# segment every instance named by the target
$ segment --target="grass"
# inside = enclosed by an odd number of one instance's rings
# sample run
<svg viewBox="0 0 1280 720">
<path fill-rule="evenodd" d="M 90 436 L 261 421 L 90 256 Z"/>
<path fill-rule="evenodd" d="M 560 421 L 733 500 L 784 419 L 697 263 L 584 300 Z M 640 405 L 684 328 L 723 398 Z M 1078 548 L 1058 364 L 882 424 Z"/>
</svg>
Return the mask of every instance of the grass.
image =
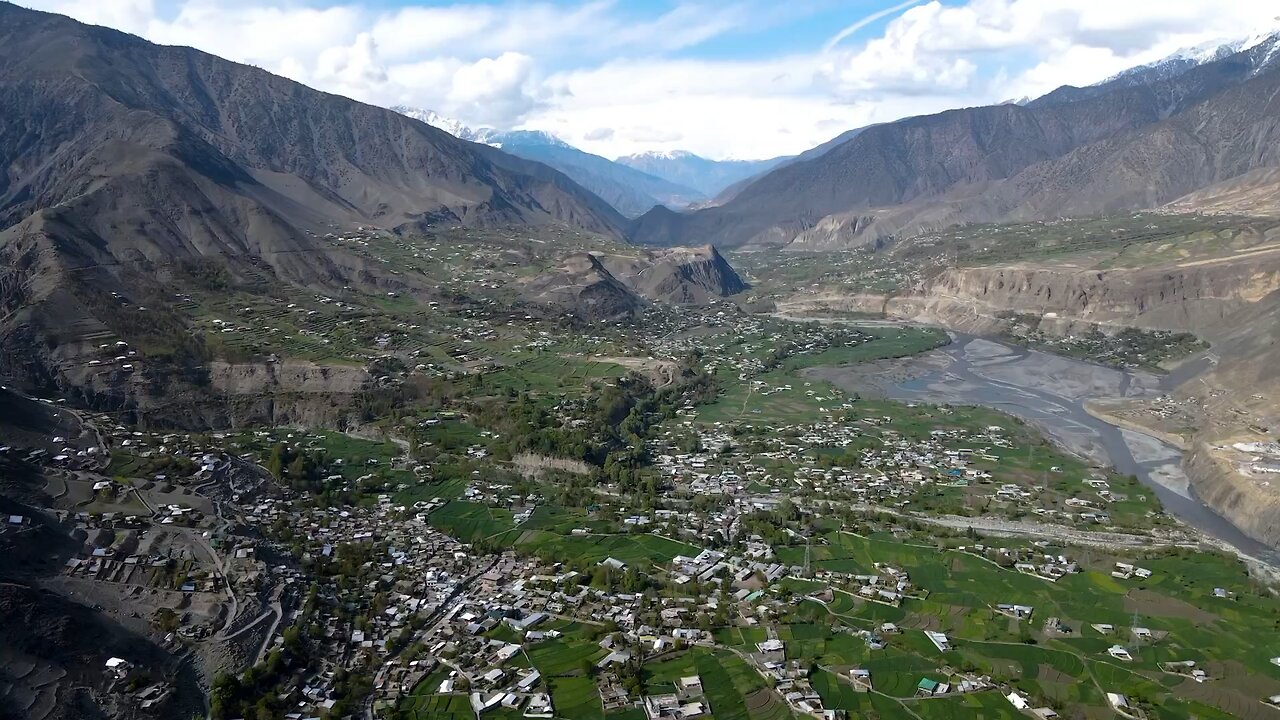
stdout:
<svg viewBox="0 0 1280 720">
<path fill-rule="evenodd" d="M 689 544 L 650 534 L 625 534 L 577 536 L 561 535 L 539 530 L 533 530 L 522 534 L 517 543 L 522 550 L 552 557 L 595 563 L 611 557 L 626 563 L 648 568 L 655 564 L 666 563 L 678 555 L 695 555 L 701 550 Z"/>
<path fill-rule="evenodd" d="M 492 508 L 482 504 L 456 500 L 451 500 L 427 516 L 431 525 L 465 542 L 471 542 L 501 534 L 515 527 L 510 510 L 499 508 Z"/>
</svg>

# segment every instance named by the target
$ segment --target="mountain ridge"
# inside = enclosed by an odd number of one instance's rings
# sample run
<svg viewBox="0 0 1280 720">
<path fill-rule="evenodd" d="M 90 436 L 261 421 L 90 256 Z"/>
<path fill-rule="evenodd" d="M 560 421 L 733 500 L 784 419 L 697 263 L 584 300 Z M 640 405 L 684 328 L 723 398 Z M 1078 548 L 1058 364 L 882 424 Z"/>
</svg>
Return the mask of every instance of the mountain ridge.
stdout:
<svg viewBox="0 0 1280 720">
<path fill-rule="evenodd" d="M 1265 123 L 1270 111 L 1231 89 L 1247 84 L 1264 99 L 1280 76 L 1273 53 L 1280 39 L 1274 38 L 1250 49 L 1146 84 L 1119 83 L 1087 89 L 1064 87 L 1024 106 L 1010 104 L 953 110 L 873 126 L 817 157 L 784 165 L 752 181 L 732 199 L 716 207 L 683 214 L 655 209 L 631 225 L 633 241 L 666 246 L 708 241 L 722 247 L 788 244 L 803 236 L 806 247 L 830 247 L 955 223 L 1040 218 L 1057 214 L 1097 213 L 1163 204 L 1199 188 L 1190 181 L 1209 184 L 1269 163 L 1265 142 L 1234 146 L 1246 162 L 1200 153 L 1197 168 L 1178 167 L 1197 142 L 1210 140 L 1193 127 L 1161 125 L 1207 102 L 1220 101 L 1198 116 L 1201 121 L 1217 118 L 1215 142 L 1248 137 L 1251 131 L 1271 138 L 1276 131 Z M 1127 152 L 1143 147 L 1147 174 L 1131 178 L 1143 192 L 1124 191 L 1112 178 L 1098 184 L 1094 176 L 1119 172 Z M 1147 181 L 1154 171 L 1163 185 L 1153 188 Z M 1103 195 L 1103 186 L 1114 189 L 1114 196 Z"/>
</svg>

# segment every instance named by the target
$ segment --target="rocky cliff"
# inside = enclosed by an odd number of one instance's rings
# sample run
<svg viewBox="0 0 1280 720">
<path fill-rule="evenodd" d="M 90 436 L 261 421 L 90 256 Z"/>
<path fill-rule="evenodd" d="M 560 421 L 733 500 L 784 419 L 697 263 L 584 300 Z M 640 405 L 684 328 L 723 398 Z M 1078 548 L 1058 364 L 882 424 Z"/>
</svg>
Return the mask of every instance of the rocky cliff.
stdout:
<svg viewBox="0 0 1280 720">
<path fill-rule="evenodd" d="M 1063 267 L 1014 266 L 950 269 L 928 282 L 920 293 L 887 299 L 886 310 L 893 314 L 937 321 L 943 325 L 968 326 L 996 320 L 1011 312 L 1046 315 L 1063 329 L 1076 324 L 1192 331 L 1210 338 L 1221 335 L 1223 321 L 1280 289 L 1280 253 L 1269 253 L 1249 262 L 1228 260 L 1149 269 L 1098 270 Z"/>
</svg>

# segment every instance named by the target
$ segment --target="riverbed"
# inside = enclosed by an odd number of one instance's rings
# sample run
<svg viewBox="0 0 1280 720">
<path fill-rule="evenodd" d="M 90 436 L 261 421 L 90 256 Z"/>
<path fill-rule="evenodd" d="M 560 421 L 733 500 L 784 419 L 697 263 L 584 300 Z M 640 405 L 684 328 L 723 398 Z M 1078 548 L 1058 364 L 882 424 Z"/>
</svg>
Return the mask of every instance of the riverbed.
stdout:
<svg viewBox="0 0 1280 720">
<path fill-rule="evenodd" d="M 1193 361 L 1162 377 L 1145 371 L 1119 370 L 988 339 L 951 332 L 952 344 L 901 362 L 906 370 L 884 375 L 875 388 L 893 400 L 978 405 L 1000 410 L 1037 426 L 1061 446 L 1100 465 L 1109 465 L 1122 474 L 1132 474 L 1157 494 L 1167 511 L 1189 526 L 1246 555 L 1280 566 L 1280 552 L 1252 539 L 1199 500 L 1182 469 L 1182 450 L 1159 438 L 1109 423 L 1086 412 L 1086 401 L 1117 398 L 1138 399 L 1157 397 L 1204 369 L 1203 363 Z M 868 388 L 868 372 L 855 366 L 811 368 L 808 375 L 830 381 L 848 391 L 865 392 Z"/>
</svg>

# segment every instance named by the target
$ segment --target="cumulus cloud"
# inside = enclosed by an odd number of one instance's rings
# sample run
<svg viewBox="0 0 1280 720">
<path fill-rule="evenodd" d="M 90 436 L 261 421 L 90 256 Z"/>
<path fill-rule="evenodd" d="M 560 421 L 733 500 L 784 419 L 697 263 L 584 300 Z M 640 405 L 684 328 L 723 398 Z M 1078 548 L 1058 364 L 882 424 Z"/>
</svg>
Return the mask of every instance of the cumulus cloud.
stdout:
<svg viewBox="0 0 1280 720">
<path fill-rule="evenodd" d="M 841 9 L 839 3 L 778 3 L 767 0 L 677 0 L 657 11 L 622 0 L 460 0 L 440 4 L 411 0 L 397 7 L 368 0 L 18 0 L 23 4 L 122 29 L 161 43 L 189 45 L 369 103 L 426 107 L 473 125 L 548 130 L 588 150 L 610 156 L 660 149 L 686 149 L 712 157 L 766 157 L 799 152 L 850 128 L 960 106 L 1042 94 L 1062 84 L 1086 84 L 1185 47 L 1277 26 L 1273 4 L 1249 0 L 1131 2 L 1102 0 L 882 0 L 880 9 L 844 19 L 844 29 L 805 48 L 781 42 L 774 51 L 702 52 L 702 46 L 744 34 L 752 44 L 819 7 Z"/>
<path fill-rule="evenodd" d="M 974 0 L 958 5 L 945 5 L 937 0 L 909 7 L 887 24 L 881 35 L 851 49 L 836 47 L 843 34 L 832 37 L 821 73 L 836 92 L 846 96 L 934 94 L 966 95 L 975 101 L 988 101 L 1001 94 L 992 79 L 1009 83 L 1006 94 L 1037 95 L 1066 82 L 1081 84 L 1094 82 L 1136 64 L 1153 61 L 1182 48 L 1210 41 L 1236 38 L 1255 29 L 1276 26 L 1276 7 L 1251 0 L 1208 2 L 1201 0 L 1167 0 L 1157 3 L 1104 0 Z M 1009 65 L 1024 66 L 1030 56 L 1030 66 L 1011 70 Z"/>
</svg>

